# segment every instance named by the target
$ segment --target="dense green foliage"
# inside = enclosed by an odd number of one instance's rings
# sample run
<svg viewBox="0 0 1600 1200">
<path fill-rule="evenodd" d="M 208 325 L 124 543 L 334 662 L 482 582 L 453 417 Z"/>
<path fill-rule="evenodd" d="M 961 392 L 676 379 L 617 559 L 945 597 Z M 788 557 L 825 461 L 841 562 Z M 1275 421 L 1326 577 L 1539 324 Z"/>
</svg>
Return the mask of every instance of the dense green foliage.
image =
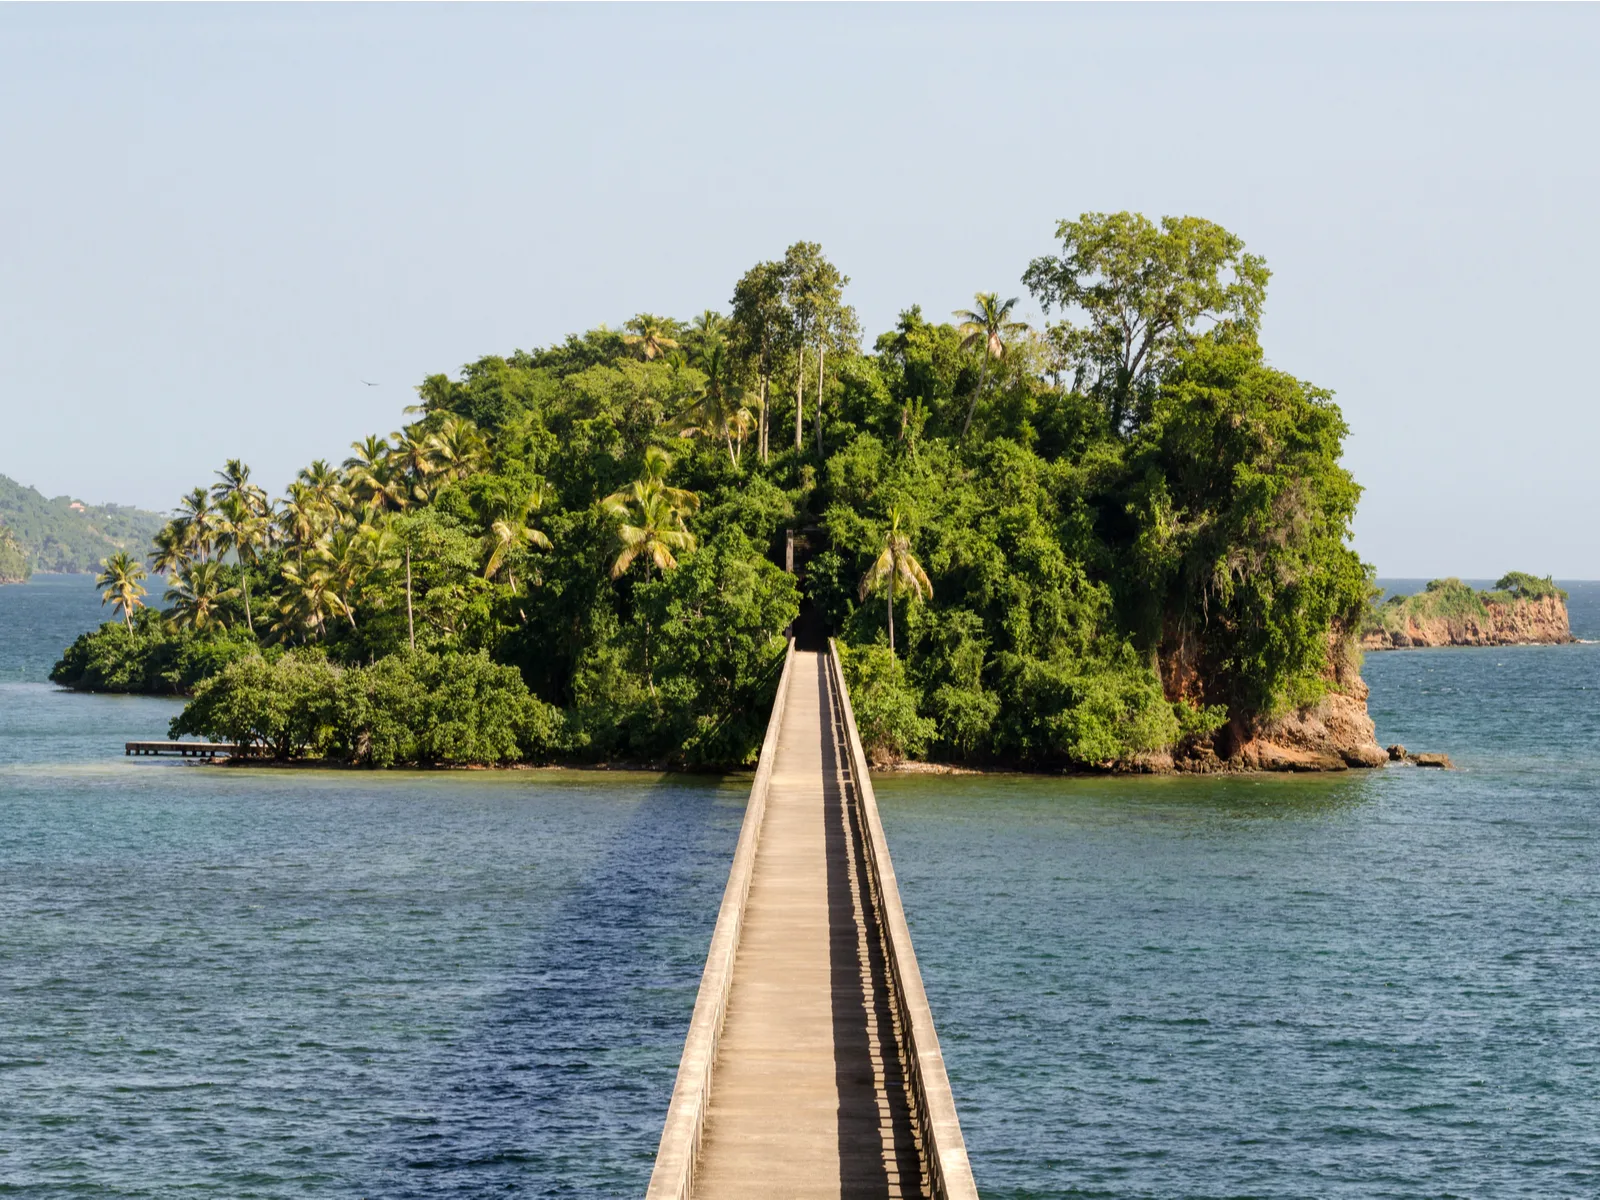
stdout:
<svg viewBox="0 0 1600 1200">
<path fill-rule="evenodd" d="M 1522 572 L 1513 571 L 1500 578 L 1495 585 L 1495 591 L 1507 593 L 1514 598 L 1532 600 L 1557 597 L 1564 602 L 1568 599 L 1568 593 L 1556 585 L 1552 576 L 1538 577 Z"/>
<path fill-rule="evenodd" d="M 147 607 L 135 611 L 131 629 L 118 620 L 79 636 L 51 671 L 52 682 L 84 691 L 181 695 L 191 691 L 199 682 L 216 674 L 227 664 L 256 651 L 255 641 L 242 630 L 223 630 L 201 634 L 170 627 Z"/>
<path fill-rule="evenodd" d="M 0 474 L 0 523 L 9 528 L 34 571 L 61 573 L 89 573 L 95 571 L 103 558 L 118 550 L 140 551 L 167 520 L 158 514 L 121 505 L 87 505 L 68 496 L 49 498 Z M 0 579 L 8 576 L 0 561 Z"/>
<path fill-rule="evenodd" d="M 1015 320 L 1015 301 L 987 291 L 947 324 L 910 309 L 867 349 L 843 295 L 848 279 L 806 242 L 737 281 L 728 317 L 709 311 L 686 323 L 647 313 L 544 349 L 486 358 L 422 382 L 420 416 L 396 433 L 359 442 L 341 468 L 315 462 L 273 502 L 234 460 L 158 536 L 153 566 L 172 573 L 164 624 L 198 640 L 244 633 L 268 651 L 200 687 L 183 729 L 262 740 L 283 754 L 331 754 L 363 762 L 501 760 L 518 755 L 708 764 L 749 762 L 758 747 L 789 624 L 797 615 L 840 636 L 862 732 L 873 752 L 1042 765 L 1116 765 L 1319 697 L 1366 604 L 1371 574 L 1347 545 L 1358 489 L 1339 461 L 1346 426 L 1328 393 L 1269 366 L 1256 338 L 1268 271 L 1233 235 L 1208 222 L 1091 214 L 1059 227 L 1060 253 L 1035 260 L 1025 279 L 1054 322 L 1040 331 Z M 450 711 L 417 701 L 411 685 L 443 662 L 513 667 L 547 717 L 521 716 L 517 697 L 481 743 L 428 733 Z M 790 532 L 798 534 L 800 582 L 776 566 Z M 109 564 L 107 588 L 126 598 L 129 572 Z"/>
<path fill-rule="evenodd" d="M 195 734 L 264 748 L 278 758 L 337 757 L 353 763 L 383 767 L 404 763 L 443 764 L 494 764 L 546 758 L 565 747 L 560 711 L 532 696 L 516 669 L 492 662 L 484 652 L 458 653 L 401 652 L 366 667 L 339 667 L 317 648 L 309 647 L 269 656 L 251 655 L 232 662 L 198 686 L 193 700 L 171 724 L 172 737 Z"/>
</svg>

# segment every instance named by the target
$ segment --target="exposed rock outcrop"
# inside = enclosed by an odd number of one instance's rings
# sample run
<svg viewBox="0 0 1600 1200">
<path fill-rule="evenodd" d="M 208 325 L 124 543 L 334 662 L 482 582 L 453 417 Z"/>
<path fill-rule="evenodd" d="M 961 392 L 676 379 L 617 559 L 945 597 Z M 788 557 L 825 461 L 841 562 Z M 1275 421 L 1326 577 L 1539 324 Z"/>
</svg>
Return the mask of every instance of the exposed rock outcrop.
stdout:
<svg viewBox="0 0 1600 1200">
<path fill-rule="evenodd" d="M 1387 753 L 1390 761 L 1412 764 L 1417 767 L 1453 770 L 1454 764 L 1447 755 L 1440 753 L 1410 753 L 1402 744 L 1388 746 Z"/>
<path fill-rule="evenodd" d="M 1573 641 L 1564 594 L 1552 587 L 1548 594 L 1530 596 L 1504 591 L 1475 591 L 1457 579 L 1433 581 L 1424 593 L 1392 600 L 1378 609 L 1362 632 L 1361 646 L 1365 651 L 1446 646 L 1482 646 L 1568 643 Z"/>
<path fill-rule="evenodd" d="M 1241 770 L 1284 771 L 1341 771 L 1353 768 L 1374 768 L 1388 764 L 1389 756 L 1376 740 L 1375 727 L 1367 711 L 1368 685 L 1363 681 L 1347 635 L 1337 629 L 1330 634 L 1326 677 L 1331 689 L 1316 703 L 1275 717 L 1248 721 L 1236 718 L 1205 742 L 1183 747 L 1174 758 L 1175 769 L 1194 772 Z"/>
</svg>

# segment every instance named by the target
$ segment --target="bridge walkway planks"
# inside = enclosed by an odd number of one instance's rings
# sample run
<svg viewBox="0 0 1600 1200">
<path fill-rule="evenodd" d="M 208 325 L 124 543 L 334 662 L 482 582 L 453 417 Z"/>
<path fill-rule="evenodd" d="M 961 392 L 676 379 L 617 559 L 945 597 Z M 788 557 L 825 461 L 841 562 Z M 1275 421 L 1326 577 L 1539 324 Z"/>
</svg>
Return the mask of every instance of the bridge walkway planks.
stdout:
<svg viewBox="0 0 1600 1200">
<path fill-rule="evenodd" d="M 916 1124 L 904 1077 L 899 1025 L 885 959 L 885 944 L 866 860 L 861 815 L 848 779 L 841 708 L 831 686 L 826 654 L 796 651 L 770 785 L 716 1057 L 692 1191 L 697 1200 L 921 1197 L 927 1187 Z"/>
</svg>

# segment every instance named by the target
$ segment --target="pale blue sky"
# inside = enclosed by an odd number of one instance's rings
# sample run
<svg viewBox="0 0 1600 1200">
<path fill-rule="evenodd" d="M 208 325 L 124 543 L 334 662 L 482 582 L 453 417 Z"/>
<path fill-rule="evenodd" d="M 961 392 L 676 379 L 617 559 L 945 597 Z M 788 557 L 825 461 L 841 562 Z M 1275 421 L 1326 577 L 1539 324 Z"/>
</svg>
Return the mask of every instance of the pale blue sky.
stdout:
<svg viewBox="0 0 1600 1200">
<path fill-rule="evenodd" d="M 1274 268 L 1264 338 L 1274 364 L 1335 390 L 1353 429 L 1346 459 L 1365 488 L 1356 544 L 1383 574 L 1493 576 L 1508 568 L 1600 578 L 1594 366 L 1600 248 L 1595 122 L 1600 106 L 1600 10 L 1593 7 L 960 7 L 292 7 L 0 6 L 0 471 L 47 491 L 165 508 L 229 456 L 242 455 L 274 489 L 312 456 L 342 457 L 351 439 L 395 428 L 422 375 L 647 310 L 685 315 L 725 303 L 738 273 L 797 239 L 817 240 L 853 279 L 850 295 L 871 334 L 914 301 L 937 317 L 991 288 L 1015 295 L 1028 258 L 1050 250 L 1055 219 L 1093 209 L 1203 215 L 1231 227 Z"/>
</svg>

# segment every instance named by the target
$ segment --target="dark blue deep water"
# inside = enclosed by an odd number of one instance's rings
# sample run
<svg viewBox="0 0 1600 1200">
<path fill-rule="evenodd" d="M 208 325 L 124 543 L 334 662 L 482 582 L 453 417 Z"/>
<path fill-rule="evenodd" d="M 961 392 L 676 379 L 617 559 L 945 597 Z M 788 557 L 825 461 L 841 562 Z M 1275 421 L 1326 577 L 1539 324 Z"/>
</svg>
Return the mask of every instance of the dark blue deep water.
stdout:
<svg viewBox="0 0 1600 1200">
<path fill-rule="evenodd" d="M 237 770 L 122 758 L 122 740 L 162 735 L 171 702 L 63 694 L 41 683 L 59 646 L 102 616 L 88 581 L 51 579 L 0 589 L 0 1193 L 34 1196 L 604 1197 L 642 1194 L 748 782 L 579 772 L 392 773 Z M 1451 774 L 1404 768 L 1324 778 L 1065 780 L 1003 776 L 881 779 L 880 799 L 981 1190 L 997 1197 L 1595 1197 L 1600 1181 L 1600 645 L 1373 654 L 1366 667 L 1380 739 L 1454 756 Z M 1572 585 L 1575 631 L 1600 638 L 1600 585 Z"/>
</svg>

